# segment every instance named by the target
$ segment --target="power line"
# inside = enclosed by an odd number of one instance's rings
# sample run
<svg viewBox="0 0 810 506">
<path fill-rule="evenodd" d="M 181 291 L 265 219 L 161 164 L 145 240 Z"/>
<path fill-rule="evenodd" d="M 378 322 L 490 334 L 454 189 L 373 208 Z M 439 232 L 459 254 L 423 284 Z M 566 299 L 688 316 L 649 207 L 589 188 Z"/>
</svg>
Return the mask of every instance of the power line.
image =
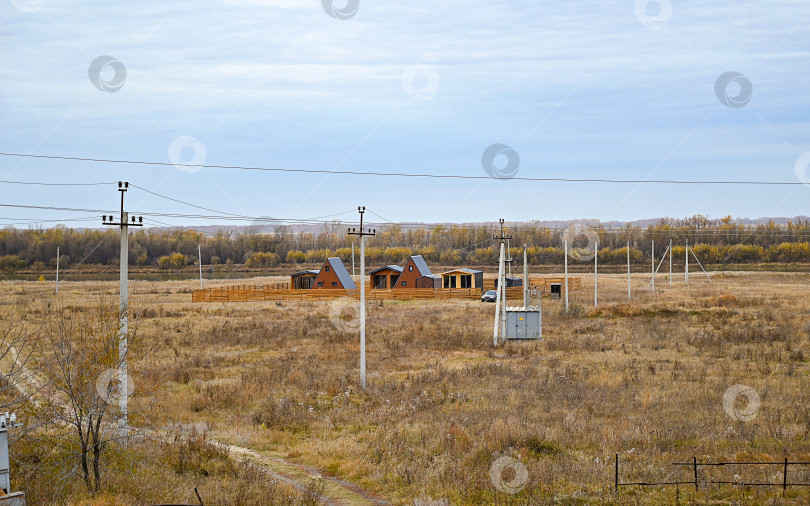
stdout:
<svg viewBox="0 0 810 506">
<path fill-rule="evenodd" d="M 528 177 L 494 178 L 484 175 L 480 176 L 416 173 L 336 170 L 279 168 L 205 164 L 206 168 L 277 172 L 323 174 L 393 177 L 446 179 L 477 180 L 486 180 L 493 179 L 532 182 L 598 183 L 625 184 L 671 184 L 694 185 L 757 185 L 788 186 L 805 185 L 798 181 L 755 181 L 733 180 L 697 180 L 631 179 L 586 178 L 538 178 Z M 69 161 L 76 161 L 100 163 L 159 166 L 176 166 L 169 162 L 162 162 L 75 157 L 48 155 L 40 155 L 0 152 L 0 156 L 32 158 Z"/>
<path fill-rule="evenodd" d="M 91 186 L 110 185 L 116 183 L 110 182 L 84 183 L 55 183 L 33 182 L 18 181 L 0 180 L 0 184 L 11 184 L 24 185 L 47 186 Z"/>
<path fill-rule="evenodd" d="M 246 216 L 196 205 L 189 202 L 164 195 L 158 193 L 131 183 L 130 186 L 139 189 L 148 193 L 164 199 L 196 208 L 242 219 Z M 329 215 L 312 218 L 305 218 L 300 220 L 317 220 L 347 214 L 353 212 L 353 210 L 346 211 Z M 268 217 L 264 217 L 265 220 L 270 221 L 278 221 Z M 253 219 L 253 221 L 262 221 L 259 219 Z"/>
<path fill-rule="evenodd" d="M 225 215 L 238 216 L 238 215 L 226 212 L 208 208 L 189 203 L 184 201 L 163 195 L 158 193 L 139 186 L 131 183 L 131 186 L 138 189 L 161 198 L 186 205 L 192 207 Z"/>
</svg>

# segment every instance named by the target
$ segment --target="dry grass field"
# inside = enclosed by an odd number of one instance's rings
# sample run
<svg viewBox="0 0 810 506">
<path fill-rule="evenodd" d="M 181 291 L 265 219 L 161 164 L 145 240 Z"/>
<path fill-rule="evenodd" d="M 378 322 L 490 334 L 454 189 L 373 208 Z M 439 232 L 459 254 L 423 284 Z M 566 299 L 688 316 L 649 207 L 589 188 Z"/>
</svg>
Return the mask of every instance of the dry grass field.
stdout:
<svg viewBox="0 0 810 506">
<path fill-rule="evenodd" d="M 493 304 L 458 300 L 369 303 L 368 313 L 368 389 L 359 388 L 359 340 L 348 311 L 339 312 L 341 302 L 191 303 L 191 293 L 197 282 L 135 282 L 131 284 L 132 326 L 138 329 L 129 368 L 135 388 L 131 424 L 141 427 L 179 427 L 191 435 L 171 442 L 147 440 L 134 445 L 135 461 L 111 467 L 106 491 L 91 500 L 77 484 L 43 475 L 47 458 L 33 435 L 11 447 L 16 487 L 45 502 L 102 504 L 195 501 L 194 486 L 212 504 L 297 504 L 318 501 L 287 484 L 271 480 L 255 465 L 236 462 L 229 451 L 213 441 L 249 448 L 277 461 L 276 472 L 296 474 L 283 466 L 294 462 L 359 486 L 370 495 L 393 503 L 448 504 L 664 504 L 702 502 L 733 504 L 810 504 L 810 487 L 768 487 L 710 486 L 624 487 L 613 493 L 614 453 L 621 455 L 621 481 L 675 481 L 691 479 L 691 469 L 671 465 L 677 461 L 810 461 L 810 275 L 803 273 L 716 273 L 711 284 L 695 273 L 687 286 L 679 276 L 670 289 L 665 276 L 658 276 L 656 294 L 649 292 L 647 275 L 633 275 L 633 300 L 628 302 L 624 275 L 600 275 L 599 308 L 593 308 L 592 276 L 582 275 L 583 289 L 571 294 L 571 311 L 564 311 L 564 301 L 543 299 L 544 340 L 492 346 Z M 55 298 L 52 283 L 1 282 L 0 303 L 4 323 L 11 312 L 29 314 L 30 325 L 55 305 L 79 314 L 98 302 L 98 294 L 117 295 L 117 283 L 64 283 Z M 490 477 L 491 466 L 502 455 L 517 459 L 527 471 L 525 486 L 513 494 L 497 489 Z M 701 479 L 781 482 L 781 467 L 731 468 L 701 469 Z M 748 421 L 732 418 L 723 407 L 723 394 L 736 383 L 752 387 L 761 399 L 755 413 L 739 395 L 731 413 L 750 413 Z M 791 467 L 790 482 L 810 483 L 810 466 Z M 365 502 L 361 496 L 341 497 L 335 488 L 325 496 L 339 503 Z M 507 469 L 504 480 L 520 479 Z"/>
</svg>

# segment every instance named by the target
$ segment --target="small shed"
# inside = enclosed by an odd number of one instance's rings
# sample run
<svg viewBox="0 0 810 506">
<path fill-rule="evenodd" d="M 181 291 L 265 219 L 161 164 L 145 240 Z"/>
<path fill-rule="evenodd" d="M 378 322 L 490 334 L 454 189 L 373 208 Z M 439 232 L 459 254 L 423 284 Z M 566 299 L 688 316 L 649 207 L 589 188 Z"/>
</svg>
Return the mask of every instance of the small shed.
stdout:
<svg viewBox="0 0 810 506">
<path fill-rule="evenodd" d="M 398 278 L 403 271 L 402 267 L 395 265 L 388 265 L 383 267 L 382 267 L 375 270 L 370 273 L 371 287 L 373 289 L 387 289 L 391 288 L 395 285 Z"/>
<path fill-rule="evenodd" d="M 442 288 L 442 278 L 440 275 L 432 274 L 431 275 L 423 276 L 416 279 L 415 284 L 416 288 Z"/>
<path fill-rule="evenodd" d="M 540 306 L 529 306 L 525 307 L 506 307 L 506 338 L 518 340 L 523 339 L 542 339 L 542 314 Z"/>
<path fill-rule="evenodd" d="M 519 277 L 510 277 L 506 276 L 505 279 L 505 287 L 523 287 L 523 278 Z M 496 278 L 494 281 L 494 286 L 496 289 L 498 285 L 498 281 Z"/>
<path fill-rule="evenodd" d="M 421 255 L 415 255 L 410 257 L 404 266 L 402 272 L 396 281 L 396 283 L 393 288 L 417 288 L 416 280 L 421 277 L 432 275 L 432 272 Z"/>
<path fill-rule="evenodd" d="M 319 272 L 318 270 L 304 270 L 291 274 L 290 289 L 310 289 L 314 286 L 316 277 L 318 276 Z"/>
<path fill-rule="evenodd" d="M 340 289 L 353 290 L 357 288 L 353 280 L 342 261 L 338 256 L 328 258 L 315 279 L 313 289 L 323 288 L 330 289 Z"/>
<path fill-rule="evenodd" d="M 449 289 L 461 288 L 465 289 L 472 288 L 483 288 L 483 271 L 474 270 L 465 268 L 461 268 L 442 273 L 442 288 Z"/>
</svg>

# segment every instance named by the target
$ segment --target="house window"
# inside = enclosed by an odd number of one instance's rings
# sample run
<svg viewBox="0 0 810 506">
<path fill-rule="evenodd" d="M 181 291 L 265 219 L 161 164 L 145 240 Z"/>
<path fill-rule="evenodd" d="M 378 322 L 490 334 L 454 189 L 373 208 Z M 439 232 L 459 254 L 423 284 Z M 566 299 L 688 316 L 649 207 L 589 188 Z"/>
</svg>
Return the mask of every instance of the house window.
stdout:
<svg viewBox="0 0 810 506">
<path fill-rule="evenodd" d="M 401 284 L 401 286 L 406 286 L 406 281 L 402 281 Z"/>
<path fill-rule="evenodd" d="M 444 279 L 444 288 L 455 288 L 457 287 L 456 280 L 456 276 L 452 275 L 450 276 L 445 276 Z"/>
<path fill-rule="evenodd" d="M 323 287 L 323 282 L 321 282 L 323 281 L 319 282 L 316 284 L 320 287 Z"/>
<path fill-rule="evenodd" d="M 409 267 L 409 272 L 412 272 L 413 271 L 413 267 L 411 264 Z"/>
<path fill-rule="evenodd" d="M 327 265 L 325 267 L 325 272 L 330 272 L 330 267 L 331 266 Z"/>
<path fill-rule="evenodd" d="M 471 281 L 472 276 L 470 275 L 462 275 L 460 281 L 460 288 L 471 288 L 472 286 L 472 279 Z"/>
<path fill-rule="evenodd" d="M 332 287 L 337 287 L 337 282 L 332 282 Z"/>
</svg>

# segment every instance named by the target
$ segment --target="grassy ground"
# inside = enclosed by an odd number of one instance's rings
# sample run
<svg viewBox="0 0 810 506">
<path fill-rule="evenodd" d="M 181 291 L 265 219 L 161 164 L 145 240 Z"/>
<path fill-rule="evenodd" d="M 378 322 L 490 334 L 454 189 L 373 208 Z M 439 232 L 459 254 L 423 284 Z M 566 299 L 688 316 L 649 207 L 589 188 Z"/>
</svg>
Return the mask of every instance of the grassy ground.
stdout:
<svg viewBox="0 0 810 506">
<path fill-rule="evenodd" d="M 139 341 L 129 368 L 135 384 L 135 424 L 158 427 L 174 424 L 196 424 L 212 438 L 304 464 L 357 484 L 395 503 L 408 504 L 419 498 L 446 499 L 452 504 L 601 503 L 663 503 L 705 501 L 810 503 L 810 487 L 789 488 L 783 500 L 781 487 L 703 487 L 623 488 L 618 496 L 613 493 L 614 453 L 620 453 L 622 481 L 671 481 L 692 479 L 691 470 L 672 466 L 672 462 L 725 460 L 810 461 L 810 275 L 798 273 L 735 273 L 717 273 L 712 284 L 695 274 L 687 287 L 679 277 L 670 290 L 666 277 L 658 277 L 655 295 L 647 289 L 648 276 L 633 275 L 633 300 L 628 302 L 625 275 L 600 275 L 599 308 L 593 308 L 592 276 L 583 275 L 583 289 L 571 294 L 571 311 L 565 312 L 561 300 L 543 300 L 544 340 L 491 347 L 494 305 L 465 301 L 373 303 L 368 309 L 368 389 L 360 389 L 358 339 L 348 312 L 339 312 L 341 302 L 229 303 L 192 304 L 190 292 L 196 282 L 136 282 L 130 285 Z M 35 300 L 48 300 L 51 283 L 0 282 L 0 302 L 5 310 L 36 309 Z M 761 404 L 749 421 L 736 420 L 724 411 L 723 394 L 735 383 L 755 389 Z M 498 490 L 490 477 L 491 466 L 503 455 L 518 460 L 527 472 L 526 485 L 513 494 Z M 92 293 L 117 294 L 116 283 L 65 283 L 60 288 L 61 303 L 76 310 L 95 302 Z M 701 472 L 702 478 L 782 482 L 779 469 L 718 469 Z M 791 468 L 789 481 L 810 483 L 810 466 Z M 177 467 L 169 457 L 146 466 L 157 475 Z M 729 407 L 732 415 L 749 413 L 744 395 Z M 239 473 L 207 479 L 239 484 Z M 512 468 L 502 476 L 507 482 L 516 477 Z M 246 498 L 243 504 L 262 503 L 260 498 Z M 33 481 L 36 472 L 22 473 Z"/>
</svg>

